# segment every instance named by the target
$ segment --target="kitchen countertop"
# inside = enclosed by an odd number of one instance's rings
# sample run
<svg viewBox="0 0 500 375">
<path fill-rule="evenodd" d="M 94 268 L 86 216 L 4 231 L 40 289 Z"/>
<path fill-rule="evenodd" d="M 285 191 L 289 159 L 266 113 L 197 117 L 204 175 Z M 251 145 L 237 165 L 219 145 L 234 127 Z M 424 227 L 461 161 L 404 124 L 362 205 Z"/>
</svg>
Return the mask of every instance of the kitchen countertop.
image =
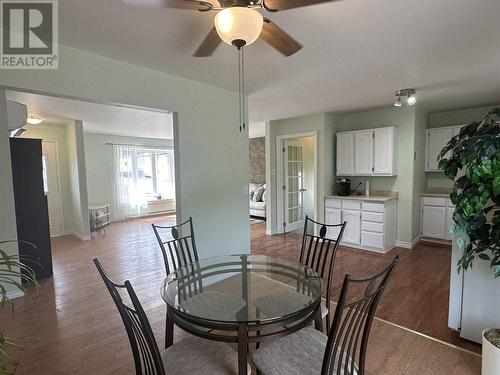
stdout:
<svg viewBox="0 0 500 375">
<path fill-rule="evenodd" d="M 345 199 L 352 200 L 370 201 L 381 202 L 385 202 L 398 199 L 398 194 L 396 193 L 391 193 L 393 194 L 376 195 L 372 195 L 368 196 L 364 195 L 355 195 L 357 194 L 347 196 L 331 195 L 325 197 L 325 198 L 338 199 L 347 200 Z"/>
<path fill-rule="evenodd" d="M 443 197 L 448 198 L 452 191 L 452 189 L 446 188 L 428 188 L 426 192 L 420 194 L 420 196 L 435 197 Z"/>
</svg>

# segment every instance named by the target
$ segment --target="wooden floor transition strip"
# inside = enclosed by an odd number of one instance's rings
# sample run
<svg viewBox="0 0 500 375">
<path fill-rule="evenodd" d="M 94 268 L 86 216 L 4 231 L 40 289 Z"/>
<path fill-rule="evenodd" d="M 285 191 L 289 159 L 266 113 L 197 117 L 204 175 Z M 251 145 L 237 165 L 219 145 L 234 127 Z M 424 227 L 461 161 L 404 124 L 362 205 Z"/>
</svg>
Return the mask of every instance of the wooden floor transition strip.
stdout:
<svg viewBox="0 0 500 375">
<path fill-rule="evenodd" d="M 428 335 L 419 332 L 397 324 L 377 317 L 375 315 L 375 319 L 383 323 L 387 324 L 405 331 L 419 336 L 433 341 L 449 347 L 475 356 L 481 358 L 482 355 L 461 347 L 455 345 Z M 261 277 L 266 278 L 275 282 L 281 284 L 290 288 L 294 289 L 294 287 L 288 284 L 282 282 L 257 273 L 254 275 Z M 331 306 L 335 306 L 337 304 L 334 302 L 330 302 Z M 322 300 L 326 302 L 325 298 L 322 296 Z"/>
</svg>

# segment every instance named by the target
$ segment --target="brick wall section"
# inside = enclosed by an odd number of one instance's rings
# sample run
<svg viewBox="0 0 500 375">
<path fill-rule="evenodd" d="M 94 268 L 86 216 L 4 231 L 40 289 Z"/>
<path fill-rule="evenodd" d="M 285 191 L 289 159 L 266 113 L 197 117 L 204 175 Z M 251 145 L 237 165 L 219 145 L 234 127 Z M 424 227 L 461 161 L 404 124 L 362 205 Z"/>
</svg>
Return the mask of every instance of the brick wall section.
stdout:
<svg viewBox="0 0 500 375">
<path fill-rule="evenodd" d="M 249 138 L 249 182 L 258 183 L 265 183 L 265 137 L 261 137 L 257 138 Z"/>
</svg>

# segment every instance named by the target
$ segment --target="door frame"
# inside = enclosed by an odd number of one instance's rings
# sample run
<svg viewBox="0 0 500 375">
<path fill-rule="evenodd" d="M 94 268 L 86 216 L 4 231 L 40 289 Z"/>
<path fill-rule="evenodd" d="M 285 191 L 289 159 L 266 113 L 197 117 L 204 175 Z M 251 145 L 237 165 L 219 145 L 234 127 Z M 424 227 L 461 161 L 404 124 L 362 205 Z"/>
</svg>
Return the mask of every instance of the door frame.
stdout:
<svg viewBox="0 0 500 375">
<path fill-rule="evenodd" d="M 310 131 L 305 132 L 276 136 L 276 179 L 277 213 L 276 217 L 277 217 L 276 225 L 277 233 L 286 234 L 283 228 L 285 203 L 282 186 L 284 181 L 284 169 L 283 146 L 284 140 L 289 139 L 308 137 L 313 137 L 314 141 L 314 180 L 315 184 L 314 189 L 314 219 L 316 220 L 319 216 L 319 206 L 318 202 L 319 192 L 319 178 L 318 173 L 319 169 L 318 150 L 318 140 L 317 131 Z"/>
<path fill-rule="evenodd" d="M 63 205 L 62 193 L 61 176 L 59 147 L 59 141 L 55 139 L 42 139 L 42 151 L 43 149 L 43 143 L 50 143 L 54 144 L 55 156 L 55 160 L 56 164 L 55 168 L 57 176 L 58 192 L 58 198 L 60 202 L 59 209 L 59 213 L 61 220 L 61 232 L 55 235 L 51 235 L 51 237 L 56 237 L 61 236 L 66 234 L 64 226 Z M 50 217 L 50 210 L 49 215 Z"/>
</svg>

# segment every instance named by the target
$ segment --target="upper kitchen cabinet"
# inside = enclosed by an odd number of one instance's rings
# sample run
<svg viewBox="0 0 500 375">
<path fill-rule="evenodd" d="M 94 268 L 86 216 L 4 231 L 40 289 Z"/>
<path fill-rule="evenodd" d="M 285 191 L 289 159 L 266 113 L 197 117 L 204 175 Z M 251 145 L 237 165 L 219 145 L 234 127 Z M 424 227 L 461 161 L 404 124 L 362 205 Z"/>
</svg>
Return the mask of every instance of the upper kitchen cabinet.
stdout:
<svg viewBox="0 0 500 375">
<path fill-rule="evenodd" d="M 385 176 L 393 176 L 397 174 L 396 165 L 396 155 L 397 129 L 394 127 L 386 127 L 382 128 L 372 129 L 367 130 L 337 133 L 337 176 L 370 176 L 374 175 Z"/>
<path fill-rule="evenodd" d="M 368 130 L 366 131 L 360 131 L 354 133 L 354 175 L 371 175 L 373 171 L 373 130 Z"/>
<path fill-rule="evenodd" d="M 452 127 L 446 127 L 427 129 L 426 148 L 426 162 L 425 171 L 432 172 L 439 171 L 438 164 L 438 157 L 441 151 L 450 140 L 454 136 L 458 134 L 462 126 L 454 126 Z"/>
<path fill-rule="evenodd" d="M 347 132 L 345 133 L 337 133 L 337 144 L 336 157 L 337 163 L 337 175 L 343 176 L 347 176 L 354 175 L 354 132 Z"/>
</svg>

